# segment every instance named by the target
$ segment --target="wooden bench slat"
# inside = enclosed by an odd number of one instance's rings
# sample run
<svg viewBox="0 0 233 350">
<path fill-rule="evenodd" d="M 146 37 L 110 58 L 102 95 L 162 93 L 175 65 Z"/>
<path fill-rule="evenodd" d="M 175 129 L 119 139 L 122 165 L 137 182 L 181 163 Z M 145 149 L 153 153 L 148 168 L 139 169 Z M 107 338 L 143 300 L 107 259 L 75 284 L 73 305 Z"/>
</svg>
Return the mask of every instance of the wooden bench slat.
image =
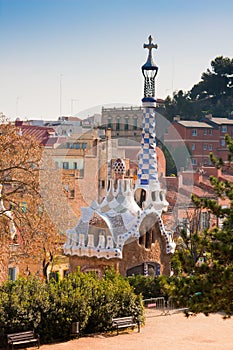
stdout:
<svg viewBox="0 0 233 350">
<path fill-rule="evenodd" d="M 15 345 L 28 344 L 32 343 L 33 344 L 37 343 L 38 348 L 40 347 L 39 336 L 34 333 L 36 332 L 32 331 L 24 331 L 26 332 L 22 332 L 7 334 L 8 344 L 9 345 L 11 345 L 12 350 L 14 346 Z"/>
<path fill-rule="evenodd" d="M 138 332 L 140 332 L 140 324 L 139 322 L 135 322 L 133 317 L 131 316 L 125 316 L 127 317 L 113 318 L 112 321 L 112 327 L 117 329 L 117 335 L 120 328 L 128 328 L 132 327 L 133 328 L 137 326 L 138 326 Z"/>
</svg>

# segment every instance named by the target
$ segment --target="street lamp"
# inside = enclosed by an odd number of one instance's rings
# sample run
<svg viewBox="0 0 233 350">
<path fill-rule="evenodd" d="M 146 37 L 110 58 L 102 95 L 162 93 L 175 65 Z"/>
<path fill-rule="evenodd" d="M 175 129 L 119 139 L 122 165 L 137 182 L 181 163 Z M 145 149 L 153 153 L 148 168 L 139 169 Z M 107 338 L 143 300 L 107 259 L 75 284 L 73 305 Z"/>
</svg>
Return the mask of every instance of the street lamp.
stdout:
<svg viewBox="0 0 233 350">
<path fill-rule="evenodd" d="M 76 101 L 80 101 L 77 99 L 71 99 L 71 116 L 73 116 L 73 103 Z"/>
</svg>

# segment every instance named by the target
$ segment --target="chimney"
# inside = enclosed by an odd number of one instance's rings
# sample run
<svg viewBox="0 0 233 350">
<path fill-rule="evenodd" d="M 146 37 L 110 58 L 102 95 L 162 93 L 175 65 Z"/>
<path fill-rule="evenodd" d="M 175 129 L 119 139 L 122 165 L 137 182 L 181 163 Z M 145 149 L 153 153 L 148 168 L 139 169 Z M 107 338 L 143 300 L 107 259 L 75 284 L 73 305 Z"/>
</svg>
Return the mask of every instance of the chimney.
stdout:
<svg viewBox="0 0 233 350">
<path fill-rule="evenodd" d="M 15 122 L 15 126 L 18 127 L 22 126 L 23 125 L 23 121 L 20 120 L 20 118 L 16 118 Z"/>
</svg>

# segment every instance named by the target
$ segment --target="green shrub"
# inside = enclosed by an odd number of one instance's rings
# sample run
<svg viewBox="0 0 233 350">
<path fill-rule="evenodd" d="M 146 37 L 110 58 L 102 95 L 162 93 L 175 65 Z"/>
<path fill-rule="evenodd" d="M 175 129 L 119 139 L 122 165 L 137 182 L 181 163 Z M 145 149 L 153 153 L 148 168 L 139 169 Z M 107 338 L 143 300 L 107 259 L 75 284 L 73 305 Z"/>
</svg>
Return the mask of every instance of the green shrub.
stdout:
<svg viewBox="0 0 233 350">
<path fill-rule="evenodd" d="M 37 329 L 41 322 L 43 314 L 49 311 L 49 296 L 47 290 L 47 286 L 43 283 L 34 278 L 27 278 L 29 279 L 21 278 L 14 282 L 8 281 L 0 287 L 0 329 L 3 331 L 0 335 L 0 340 L 4 341 L 4 334 L 31 329 Z"/>
<path fill-rule="evenodd" d="M 33 329 L 40 334 L 42 343 L 48 343 L 57 340 L 67 340 L 70 336 L 72 322 L 79 322 L 80 333 L 102 332 L 110 329 L 112 317 L 133 315 L 136 319 L 142 319 L 143 315 L 142 297 L 135 295 L 129 281 L 114 271 L 108 269 L 102 279 L 99 279 L 94 273 L 82 273 L 78 271 L 69 275 L 62 280 L 57 282 L 54 279 L 47 284 L 29 276 L 29 278 L 19 278 L 16 282 L 8 281 L 0 287 L 0 342 L 3 343 L 6 334 L 26 330 Z"/>
<path fill-rule="evenodd" d="M 88 333 L 97 332 L 110 329 L 111 327 L 111 319 L 114 317 L 118 317 L 132 315 L 137 319 L 142 318 L 143 314 L 143 306 L 141 297 L 135 295 L 132 288 L 127 280 L 113 270 L 106 270 L 105 274 L 101 280 L 97 279 L 94 287 L 92 290 L 92 299 L 90 300 L 90 304 L 92 311 L 85 330 Z"/>
<path fill-rule="evenodd" d="M 130 284 L 134 289 L 133 289 L 135 294 L 139 295 L 141 294 L 143 298 L 144 299 L 155 298 L 160 296 L 163 295 L 163 291 L 161 290 L 160 279 L 160 278 L 149 276 L 135 275 L 137 276 L 132 276 L 128 277 L 128 280 Z"/>
<path fill-rule="evenodd" d="M 53 281 L 48 284 L 47 289 L 49 293 L 49 301 L 50 307 L 48 312 L 44 314 L 41 323 L 38 328 L 39 333 L 43 334 L 43 342 L 50 342 L 58 339 L 63 340 L 68 339 L 70 335 L 72 322 L 80 322 L 80 332 L 84 329 L 92 308 L 88 306 L 90 295 L 90 288 L 91 284 L 89 280 L 84 274 L 79 273 L 70 275 L 58 282 Z"/>
</svg>

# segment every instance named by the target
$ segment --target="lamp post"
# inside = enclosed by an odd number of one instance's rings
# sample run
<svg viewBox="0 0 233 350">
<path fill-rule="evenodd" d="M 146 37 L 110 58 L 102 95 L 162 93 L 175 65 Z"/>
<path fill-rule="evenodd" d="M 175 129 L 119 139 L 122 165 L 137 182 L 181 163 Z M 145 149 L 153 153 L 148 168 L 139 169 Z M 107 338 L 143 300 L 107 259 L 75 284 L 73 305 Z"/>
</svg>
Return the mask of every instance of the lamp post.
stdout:
<svg viewBox="0 0 233 350">
<path fill-rule="evenodd" d="M 62 115 L 62 80 L 63 74 L 60 74 L 59 88 L 60 88 L 59 94 L 60 96 L 59 95 L 60 102 L 59 100 L 60 104 L 60 118 Z"/>
<path fill-rule="evenodd" d="M 76 101 L 80 101 L 77 99 L 71 99 L 71 116 L 73 116 L 73 103 Z"/>
</svg>

